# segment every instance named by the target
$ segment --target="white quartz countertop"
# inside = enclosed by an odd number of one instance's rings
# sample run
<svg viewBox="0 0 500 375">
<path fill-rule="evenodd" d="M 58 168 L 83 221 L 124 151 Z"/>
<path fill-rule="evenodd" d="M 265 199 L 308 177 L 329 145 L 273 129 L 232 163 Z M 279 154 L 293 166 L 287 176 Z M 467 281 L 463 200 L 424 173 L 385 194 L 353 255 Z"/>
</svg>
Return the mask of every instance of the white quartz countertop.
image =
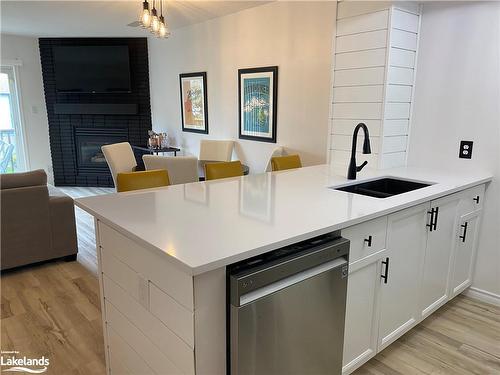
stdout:
<svg viewBox="0 0 500 375">
<path fill-rule="evenodd" d="M 402 178 L 433 183 L 431 186 L 392 197 L 381 199 L 333 190 L 328 187 L 354 183 L 341 176 L 335 175 L 327 164 L 293 170 L 251 175 L 229 179 L 169 186 L 164 188 L 112 194 L 76 199 L 76 205 L 144 247 L 165 255 L 187 272 L 194 275 L 215 269 L 286 245 L 375 218 L 483 183 L 490 181 L 492 177 L 489 173 L 476 172 L 460 175 L 453 173 L 423 169 L 405 168 L 359 174 L 357 182 L 383 176 Z"/>
</svg>

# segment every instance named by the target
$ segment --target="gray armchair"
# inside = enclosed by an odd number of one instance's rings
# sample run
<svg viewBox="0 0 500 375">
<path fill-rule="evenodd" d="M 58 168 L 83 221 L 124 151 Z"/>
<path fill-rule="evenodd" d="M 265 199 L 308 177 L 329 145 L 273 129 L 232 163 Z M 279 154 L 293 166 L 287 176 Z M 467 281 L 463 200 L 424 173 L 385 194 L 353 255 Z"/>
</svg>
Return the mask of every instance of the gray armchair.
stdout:
<svg viewBox="0 0 500 375">
<path fill-rule="evenodd" d="M 75 260 L 78 251 L 75 218 L 74 203 L 72 198 L 63 194 L 56 189 L 47 186 L 47 177 L 44 170 L 37 170 L 25 173 L 0 174 L 1 236 L 1 271 L 16 267 L 48 260 L 60 258 L 67 260 Z"/>
</svg>

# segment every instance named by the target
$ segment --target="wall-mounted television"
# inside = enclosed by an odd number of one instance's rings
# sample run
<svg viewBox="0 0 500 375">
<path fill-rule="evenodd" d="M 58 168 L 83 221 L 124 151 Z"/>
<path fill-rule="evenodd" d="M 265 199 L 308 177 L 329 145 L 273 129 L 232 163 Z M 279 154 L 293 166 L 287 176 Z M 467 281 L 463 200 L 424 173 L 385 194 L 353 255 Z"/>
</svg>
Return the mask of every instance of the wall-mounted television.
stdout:
<svg viewBox="0 0 500 375">
<path fill-rule="evenodd" d="M 122 45 L 116 46 L 55 46 L 53 50 L 55 71 L 56 91 L 60 93 L 124 93 L 131 92 L 129 58 L 129 53 L 128 46 Z"/>
</svg>

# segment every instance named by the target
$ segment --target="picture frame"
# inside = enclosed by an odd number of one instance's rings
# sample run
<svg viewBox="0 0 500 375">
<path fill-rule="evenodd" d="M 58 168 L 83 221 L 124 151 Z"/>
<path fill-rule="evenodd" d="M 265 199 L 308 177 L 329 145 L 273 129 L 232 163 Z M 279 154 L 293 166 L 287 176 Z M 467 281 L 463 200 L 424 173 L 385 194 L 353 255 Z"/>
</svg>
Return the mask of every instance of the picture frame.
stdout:
<svg viewBox="0 0 500 375">
<path fill-rule="evenodd" d="M 241 69 L 238 70 L 238 92 L 239 114 L 239 138 L 264 142 L 277 143 L 277 109 L 278 87 L 278 66 L 270 66 L 266 67 Z"/>
<path fill-rule="evenodd" d="M 207 72 L 196 72 L 194 73 L 184 73 L 179 75 L 181 110 L 181 117 L 182 131 L 206 134 L 209 134 L 208 121 L 208 110 L 207 87 Z"/>
</svg>

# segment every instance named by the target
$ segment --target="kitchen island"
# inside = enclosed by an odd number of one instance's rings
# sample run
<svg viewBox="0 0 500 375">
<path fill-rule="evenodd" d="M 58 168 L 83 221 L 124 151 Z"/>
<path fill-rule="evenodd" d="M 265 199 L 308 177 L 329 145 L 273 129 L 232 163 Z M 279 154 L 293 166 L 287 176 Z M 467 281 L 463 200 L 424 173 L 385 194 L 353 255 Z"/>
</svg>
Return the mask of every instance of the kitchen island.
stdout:
<svg viewBox="0 0 500 375">
<path fill-rule="evenodd" d="M 392 197 L 381 199 L 331 189 L 351 182 L 333 173 L 327 164 L 312 167 L 148 190 L 77 199 L 76 204 L 95 217 L 107 368 L 111 373 L 226 374 L 226 266 L 310 238 L 338 230 L 351 241 L 344 349 L 344 372 L 351 372 L 470 284 L 485 185 L 492 177 L 486 173 L 462 175 L 410 168 L 383 171 L 363 175 L 359 180 L 390 176 L 430 183 L 428 187 Z M 386 257 L 392 259 L 388 282 L 380 279 Z M 440 208 L 440 223 L 428 221 L 435 205 Z M 414 276 L 411 283 L 400 283 L 397 277 Z M 459 235 L 469 247 L 461 248 Z M 445 250 L 431 253 L 433 245 Z M 440 227 L 429 233 L 429 224 Z M 469 234 L 458 231 L 465 225 Z M 442 286 L 443 294 L 435 285 Z M 432 264 L 424 260 L 433 258 Z"/>
</svg>

